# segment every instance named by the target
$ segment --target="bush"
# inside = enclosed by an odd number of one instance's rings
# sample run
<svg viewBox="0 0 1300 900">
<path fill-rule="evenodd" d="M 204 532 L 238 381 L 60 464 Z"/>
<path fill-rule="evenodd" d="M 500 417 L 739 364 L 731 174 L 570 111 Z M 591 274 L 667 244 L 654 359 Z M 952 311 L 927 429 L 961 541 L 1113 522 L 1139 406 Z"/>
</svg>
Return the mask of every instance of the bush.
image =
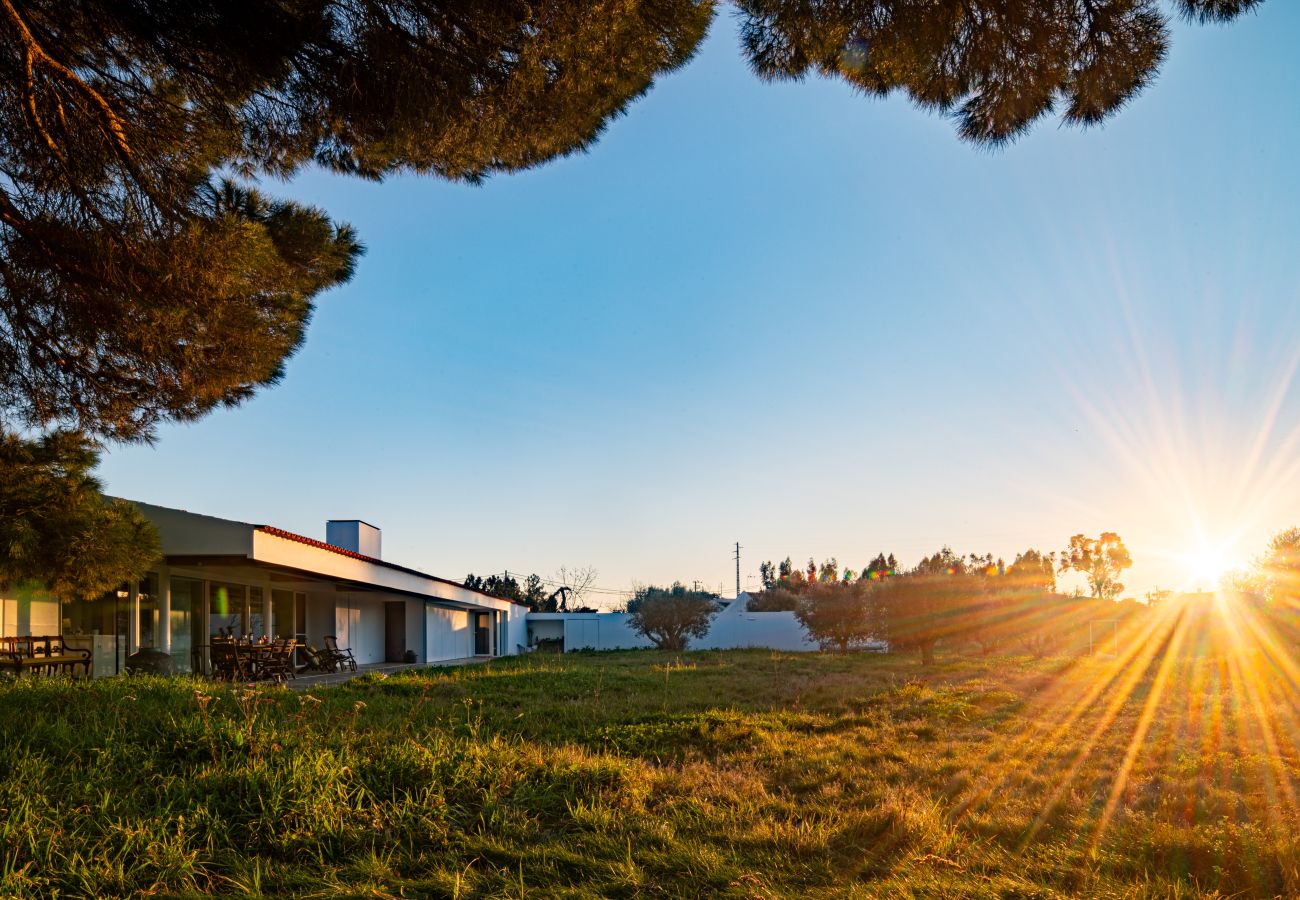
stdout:
<svg viewBox="0 0 1300 900">
<path fill-rule="evenodd" d="M 747 608 L 748 612 L 766 612 L 797 611 L 800 604 L 800 597 L 791 591 L 780 588 L 774 588 L 759 593 L 751 594 Z"/>
<path fill-rule="evenodd" d="M 652 587 L 639 590 L 628 606 L 630 617 L 629 624 L 636 631 L 651 640 L 658 649 L 679 651 L 686 649 L 690 637 L 700 638 L 707 634 L 712 617 L 716 610 L 714 596 L 701 592 L 687 591 L 681 583 L 676 583 L 667 590 Z"/>
<path fill-rule="evenodd" d="M 812 638 L 817 641 L 823 650 L 834 649 L 846 654 L 849 649 L 862 646 L 874 636 L 872 605 L 870 601 L 872 590 L 866 583 L 854 583 L 837 583 L 811 586 L 800 601 L 795 611 L 796 616 Z"/>
</svg>

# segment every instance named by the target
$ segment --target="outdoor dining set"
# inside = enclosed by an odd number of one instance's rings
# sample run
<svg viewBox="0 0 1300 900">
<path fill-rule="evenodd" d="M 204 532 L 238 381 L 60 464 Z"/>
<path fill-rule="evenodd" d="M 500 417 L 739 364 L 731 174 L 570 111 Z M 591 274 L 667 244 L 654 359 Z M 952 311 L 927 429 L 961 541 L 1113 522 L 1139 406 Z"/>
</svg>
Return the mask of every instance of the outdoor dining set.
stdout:
<svg viewBox="0 0 1300 900">
<path fill-rule="evenodd" d="M 208 647 L 212 676 L 231 681 L 254 681 L 271 680 L 282 681 L 295 678 L 301 673 L 330 673 L 344 671 L 356 672 L 356 660 L 350 648 L 339 648 L 336 636 L 324 636 L 324 647 L 319 649 L 309 644 L 301 644 L 290 638 L 276 639 L 215 635 Z"/>
</svg>

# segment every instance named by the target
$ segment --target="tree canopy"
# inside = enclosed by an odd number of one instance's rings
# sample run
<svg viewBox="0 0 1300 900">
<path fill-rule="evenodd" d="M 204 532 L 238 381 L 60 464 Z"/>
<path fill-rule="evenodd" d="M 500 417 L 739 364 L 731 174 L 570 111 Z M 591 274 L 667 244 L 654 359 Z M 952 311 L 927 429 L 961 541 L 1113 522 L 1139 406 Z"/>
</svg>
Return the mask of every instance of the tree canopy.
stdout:
<svg viewBox="0 0 1300 900">
<path fill-rule="evenodd" d="M 1118 579 L 1120 574 L 1132 565 L 1131 555 L 1119 536 L 1112 532 L 1105 532 L 1095 539 L 1078 534 L 1071 538 L 1068 546 L 1060 555 L 1060 571 L 1064 572 L 1073 570 L 1085 576 L 1094 598 L 1112 600 L 1117 598 L 1125 587 Z"/>
<path fill-rule="evenodd" d="M 30 442 L 0 434 L 0 590 L 31 581 L 59 596 L 82 596 L 100 594 L 129 579 L 139 577 L 160 550 L 151 525 L 133 504 L 102 496 L 99 484 L 89 473 L 97 461 L 95 450 L 82 436 L 59 431 Z"/>
<path fill-rule="evenodd" d="M 1103 121 L 1152 81 L 1168 51 L 1170 10 L 1196 21 L 1225 21 L 1259 5 L 1262 0 L 1180 0 L 1163 6 L 1158 0 L 850 0 L 833 4 L 815 0 L 738 0 L 742 26 L 742 45 L 756 74 L 769 79 L 799 79 L 811 72 L 842 79 L 869 95 L 884 96 L 900 90 L 920 107 L 954 116 L 961 137 L 980 143 L 1001 143 L 1022 134 L 1037 120 L 1059 109 L 1066 124 L 1089 125 Z"/>
<path fill-rule="evenodd" d="M 636 631 L 652 641 L 658 649 L 678 651 L 686 649 L 690 638 L 701 638 L 707 635 L 712 618 L 716 611 L 715 596 L 706 592 L 689 590 L 679 582 L 668 588 L 646 587 L 637 590 L 632 600 L 628 603 L 629 625 Z"/>
</svg>

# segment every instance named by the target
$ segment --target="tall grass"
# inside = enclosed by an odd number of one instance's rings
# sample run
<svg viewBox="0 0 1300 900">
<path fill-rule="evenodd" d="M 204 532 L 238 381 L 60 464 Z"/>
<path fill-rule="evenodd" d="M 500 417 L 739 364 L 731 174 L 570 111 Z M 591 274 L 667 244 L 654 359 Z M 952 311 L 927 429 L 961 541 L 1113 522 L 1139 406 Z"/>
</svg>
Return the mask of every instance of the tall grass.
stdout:
<svg viewBox="0 0 1300 900">
<path fill-rule="evenodd" d="M 423 670 L 302 695 L 276 688 L 232 689 L 188 679 L 123 678 L 88 682 L 30 679 L 0 685 L 0 897 L 180 895 L 478 897 L 1159 896 L 1300 894 L 1295 711 L 1285 682 L 1242 684 L 1240 664 L 1222 657 L 1183 656 L 1163 677 L 1158 653 L 1126 662 L 1099 660 L 952 659 L 924 671 L 910 659 L 865 655 L 838 657 L 747 651 L 669 655 L 647 652 L 524 657 L 477 667 Z"/>
</svg>

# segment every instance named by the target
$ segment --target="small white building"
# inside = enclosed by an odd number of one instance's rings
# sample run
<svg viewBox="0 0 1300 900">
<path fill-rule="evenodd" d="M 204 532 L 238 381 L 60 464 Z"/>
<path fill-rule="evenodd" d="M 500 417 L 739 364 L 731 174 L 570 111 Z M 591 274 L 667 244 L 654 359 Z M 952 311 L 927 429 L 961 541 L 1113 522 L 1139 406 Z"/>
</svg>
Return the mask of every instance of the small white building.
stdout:
<svg viewBox="0 0 1300 900">
<path fill-rule="evenodd" d="M 128 655 L 146 647 L 169 653 L 179 672 L 206 668 L 209 639 L 213 634 L 289 637 L 320 647 L 326 635 L 335 635 L 341 647 L 350 647 L 360 664 L 404 661 L 409 651 L 420 662 L 515 654 L 527 643 L 524 607 L 380 558 L 380 530 L 356 519 L 328 522 L 325 542 L 274 527 L 233 521 L 142 503 L 135 504 L 160 530 L 163 555 L 143 578 L 105 596 L 59 602 L 39 593 L 19 592 L 0 601 L 0 634 L 56 634 L 93 650 L 95 675 L 122 672 Z"/>
</svg>

